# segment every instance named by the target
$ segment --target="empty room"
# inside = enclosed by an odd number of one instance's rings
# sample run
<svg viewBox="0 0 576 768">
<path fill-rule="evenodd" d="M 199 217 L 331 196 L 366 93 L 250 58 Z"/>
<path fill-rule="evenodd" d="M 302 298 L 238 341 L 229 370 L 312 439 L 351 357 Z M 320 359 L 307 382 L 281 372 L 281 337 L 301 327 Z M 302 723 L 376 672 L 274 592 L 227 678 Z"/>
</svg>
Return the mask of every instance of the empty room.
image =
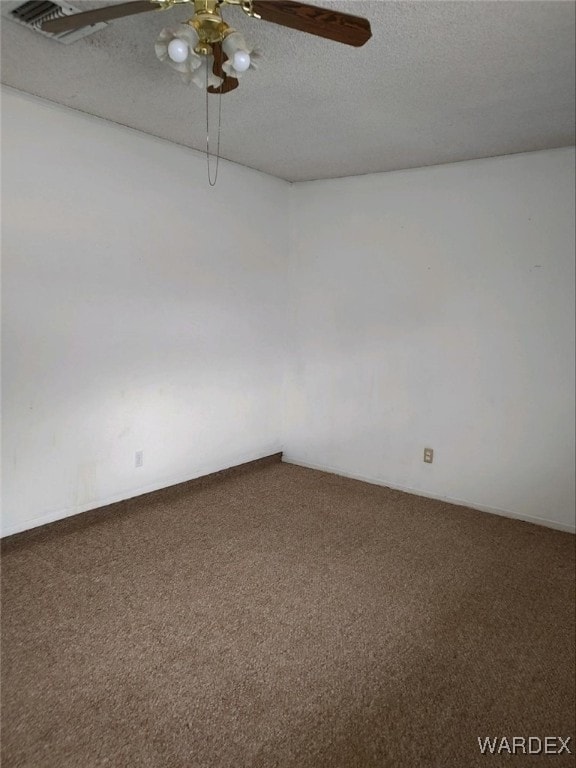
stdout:
<svg viewBox="0 0 576 768">
<path fill-rule="evenodd" d="M 2 434 L 0 739 L 2 768 L 467 768 L 485 766 L 576 766 L 575 436 L 575 3 L 570 0 L 313 0 L 1 0 Z"/>
</svg>

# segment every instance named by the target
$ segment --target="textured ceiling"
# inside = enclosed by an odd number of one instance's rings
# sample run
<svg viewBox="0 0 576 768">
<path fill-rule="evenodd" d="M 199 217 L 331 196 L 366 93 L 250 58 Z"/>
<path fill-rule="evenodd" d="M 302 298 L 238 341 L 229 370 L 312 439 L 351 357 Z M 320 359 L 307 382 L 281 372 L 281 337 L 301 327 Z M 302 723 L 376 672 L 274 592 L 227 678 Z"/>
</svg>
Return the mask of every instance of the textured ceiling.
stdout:
<svg viewBox="0 0 576 768">
<path fill-rule="evenodd" d="M 236 8 L 225 9 L 224 18 L 262 52 L 258 70 L 244 76 L 238 89 L 222 98 L 223 122 L 221 156 L 288 180 L 307 180 L 400 169 L 574 144 L 575 83 L 574 4 L 568 0 L 533 2 L 485 2 L 481 0 L 413 2 L 362 1 L 328 2 L 313 2 L 370 18 L 374 36 L 364 48 L 356 49 L 249 18 Z M 161 28 L 191 16 L 190 8 L 180 6 L 164 13 L 151 13 L 115 21 L 98 33 L 67 46 L 45 38 L 7 20 L 2 23 L 2 81 L 15 88 L 198 149 L 205 148 L 205 95 L 194 86 L 185 86 L 175 72 L 155 58 L 154 41 Z M 83 10 L 112 3 L 71 1 Z M 18 0 L 1 0 L 4 7 L 19 5 Z M 212 108 L 217 107 L 217 97 L 211 97 Z"/>
</svg>

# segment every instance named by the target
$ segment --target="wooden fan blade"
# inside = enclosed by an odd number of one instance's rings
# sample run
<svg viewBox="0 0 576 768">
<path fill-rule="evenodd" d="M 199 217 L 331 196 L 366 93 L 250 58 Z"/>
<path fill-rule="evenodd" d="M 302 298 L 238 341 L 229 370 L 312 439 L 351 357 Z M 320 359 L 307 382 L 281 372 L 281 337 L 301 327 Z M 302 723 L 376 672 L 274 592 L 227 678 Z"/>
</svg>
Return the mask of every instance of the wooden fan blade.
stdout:
<svg viewBox="0 0 576 768">
<path fill-rule="evenodd" d="M 223 82 L 219 87 L 209 86 L 207 90 L 212 94 L 226 93 L 231 91 L 238 87 L 239 83 L 238 79 L 227 75 L 222 68 L 223 63 L 228 59 L 222 48 L 221 42 L 217 42 L 212 45 L 214 58 L 213 73 L 219 77 L 223 78 Z"/>
<path fill-rule="evenodd" d="M 161 8 L 155 0 L 135 0 L 135 1 L 84 12 L 47 21 L 42 24 L 41 30 L 52 33 L 58 33 L 76 29 L 94 24 L 145 12 L 155 10 L 160 10 Z"/>
<path fill-rule="evenodd" d="M 327 9 L 288 0 L 253 0 L 252 9 L 264 20 L 287 27 L 356 47 L 364 45 L 371 38 L 371 28 L 368 19 Z"/>
</svg>

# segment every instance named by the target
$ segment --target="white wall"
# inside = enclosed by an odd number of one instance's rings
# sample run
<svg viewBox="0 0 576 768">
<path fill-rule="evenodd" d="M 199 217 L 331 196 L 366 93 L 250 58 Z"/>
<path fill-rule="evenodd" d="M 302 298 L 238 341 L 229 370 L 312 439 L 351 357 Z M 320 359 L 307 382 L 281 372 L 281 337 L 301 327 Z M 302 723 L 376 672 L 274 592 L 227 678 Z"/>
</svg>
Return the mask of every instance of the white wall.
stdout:
<svg viewBox="0 0 576 768">
<path fill-rule="evenodd" d="M 285 459 L 487 509 L 574 529 L 574 149 L 562 149 L 417 170 L 293 185 L 291 285 L 293 373 L 288 383 L 285 419 Z M 421 461 L 425 445 L 436 451 L 432 466 Z"/>
<path fill-rule="evenodd" d="M 281 383 L 284 372 L 283 277 L 286 265 L 288 184 L 230 163 L 221 163 L 218 185 L 212 190 L 206 180 L 205 157 L 186 149 L 4 89 L 2 95 L 3 205 L 3 532 L 7 534 L 70 514 L 184 480 L 281 450 Z M 135 469 L 135 451 L 144 451 L 144 467 Z"/>
<path fill-rule="evenodd" d="M 215 189 L 206 184 L 205 158 L 186 149 L 4 89 L 3 94 L 3 530 L 6 534 L 284 449 L 287 460 L 574 529 L 574 150 L 556 150 L 419 170 L 294 185 L 224 162 Z M 434 465 L 422 463 L 423 447 L 435 448 Z M 134 468 L 134 453 L 144 450 L 144 467 Z M 286 301 L 292 317 L 287 334 Z"/>
</svg>

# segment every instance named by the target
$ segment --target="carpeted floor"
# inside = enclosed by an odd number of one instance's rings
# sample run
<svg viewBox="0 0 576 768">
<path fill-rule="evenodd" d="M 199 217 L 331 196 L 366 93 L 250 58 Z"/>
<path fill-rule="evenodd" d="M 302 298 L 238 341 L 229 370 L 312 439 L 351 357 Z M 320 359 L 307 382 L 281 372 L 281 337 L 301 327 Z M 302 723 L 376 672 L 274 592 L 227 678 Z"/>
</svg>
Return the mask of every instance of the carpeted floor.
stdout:
<svg viewBox="0 0 576 768">
<path fill-rule="evenodd" d="M 2 586 L 2 768 L 148 768 L 388 768 L 574 765 L 574 756 L 481 756 L 477 739 L 486 736 L 571 736 L 574 744 L 574 536 L 282 463 L 270 463 L 232 476 L 152 494 L 8 539 L 3 545 Z"/>
</svg>

